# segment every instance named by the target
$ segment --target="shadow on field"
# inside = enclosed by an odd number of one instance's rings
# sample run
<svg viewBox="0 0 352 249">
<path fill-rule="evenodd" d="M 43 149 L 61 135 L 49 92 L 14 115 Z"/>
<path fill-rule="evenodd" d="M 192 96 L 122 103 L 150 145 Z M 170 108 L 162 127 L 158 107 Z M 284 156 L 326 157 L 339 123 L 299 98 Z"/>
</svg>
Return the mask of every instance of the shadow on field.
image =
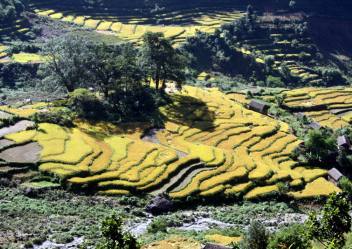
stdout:
<svg viewBox="0 0 352 249">
<path fill-rule="evenodd" d="M 202 101 L 198 99 L 189 96 L 179 95 L 174 95 L 172 98 L 172 103 L 171 103 L 165 107 L 166 111 L 165 110 L 164 117 L 165 121 L 169 120 L 177 124 L 190 127 L 195 128 L 202 130 L 206 130 L 210 131 L 214 129 L 214 123 L 215 115 L 214 111 L 210 110 L 206 104 Z"/>
</svg>

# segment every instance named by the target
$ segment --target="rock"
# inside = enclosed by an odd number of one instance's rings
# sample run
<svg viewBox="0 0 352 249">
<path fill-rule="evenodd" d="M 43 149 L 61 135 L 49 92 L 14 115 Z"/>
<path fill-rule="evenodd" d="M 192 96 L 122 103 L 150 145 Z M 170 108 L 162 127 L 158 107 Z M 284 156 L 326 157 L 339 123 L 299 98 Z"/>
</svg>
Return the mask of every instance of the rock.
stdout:
<svg viewBox="0 0 352 249">
<path fill-rule="evenodd" d="M 160 215 L 160 214 L 169 212 L 173 210 L 174 210 L 175 206 L 173 202 L 165 196 L 161 195 L 157 196 L 146 206 L 146 211 L 154 215 Z"/>
<path fill-rule="evenodd" d="M 208 243 L 202 248 L 205 249 L 230 249 L 230 247 L 228 247 L 216 244 Z"/>
</svg>

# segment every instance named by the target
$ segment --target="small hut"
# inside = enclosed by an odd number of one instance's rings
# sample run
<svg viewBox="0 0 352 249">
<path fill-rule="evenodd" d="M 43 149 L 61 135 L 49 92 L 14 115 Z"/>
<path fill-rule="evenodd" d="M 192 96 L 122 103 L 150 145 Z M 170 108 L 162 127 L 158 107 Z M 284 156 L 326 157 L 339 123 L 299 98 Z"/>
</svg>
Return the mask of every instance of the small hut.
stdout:
<svg viewBox="0 0 352 249">
<path fill-rule="evenodd" d="M 350 150 L 351 146 L 351 143 L 348 137 L 344 135 L 343 136 L 339 136 L 337 139 L 337 145 L 339 149 Z"/>
<path fill-rule="evenodd" d="M 332 168 L 332 169 L 328 171 L 328 180 L 336 185 L 338 184 L 340 179 L 344 176 L 343 175 L 338 169 L 334 168 Z"/>
<path fill-rule="evenodd" d="M 208 243 L 202 248 L 205 249 L 230 249 L 230 247 L 228 247 L 216 244 Z"/>
<path fill-rule="evenodd" d="M 248 105 L 248 109 L 261 113 L 266 115 L 267 114 L 270 107 L 271 106 L 267 103 L 259 100 L 251 100 L 251 101 Z"/>
</svg>

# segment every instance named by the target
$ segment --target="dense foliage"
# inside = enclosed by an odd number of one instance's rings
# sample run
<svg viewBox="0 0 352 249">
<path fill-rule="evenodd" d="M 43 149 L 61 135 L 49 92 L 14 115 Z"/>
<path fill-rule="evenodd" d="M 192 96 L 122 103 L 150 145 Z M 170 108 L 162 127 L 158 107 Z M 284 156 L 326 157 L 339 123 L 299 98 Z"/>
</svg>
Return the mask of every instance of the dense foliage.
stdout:
<svg viewBox="0 0 352 249">
<path fill-rule="evenodd" d="M 307 223 L 307 227 L 309 236 L 319 241 L 325 248 L 334 249 L 338 249 L 343 247 L 345 243 L 345 234 L 351 230 L 351 217 L 349 214 L 350 208 L 351 208 L 349 200 L 345 194 L 332 194 L 325 205 L 322 210 L 320 214 L 315 213 L 311 213 L 311 214 Z"/>
<path fill-rule="evenodd" d="M 41 74 L 45 83 L 53 87 L 60 87 L 69 92 L 70 96 L 68 103 L 77 113 L 81 117 L 91 119 L 105 119 L 110 117 L 115 121 L 125 120 L 130 118 L 141 119 L 153 112 L 163 100 L 162 94 L 167 82 L 177 82 L 179 86 L 185 78 L 185 63 L 181 54 L 171 46 L 170 42 L 160 34 L 147 33 L 145 37 L 146 43 L 140 51 L 130 44 L 118 44 L 110 46 L 103 44 L 90 42 L 79 36 L 69 35 L 57 40 L 48 42 L 42 51 L 48 58 L 47 62 L 41 66 Z M 150 81 L 152 78 L 157 87 L 153 88 Z M 162 84 L 159 90 L 159 80 Z M 96 93 L 90 93 L 87 89 Z"/>
<path fill-rule="evenodd" d="M 24 1 L 20 0 L 0 0 L 0 23 L 3 24 L 9 22 L 11 22 L 19 18 L 24 10 L 25 8 Z"/>
<path fill-rule="evenodd" d="M 241 241 L 240 248 L 243 249 L 266 249 L 268 245 L 269 238 L 269 234 L 264 225 L 256 221 L 252 221 L 250 225 L 247 232 L 244 237 L 242 243 Z"/>
<path fill-rule="evenodd" d="M 136 240 L 130 233 L 122 231 L 122 227 L 123 223 L 121 218 L 118 218 L 116 214 L 111 215 L 113 216 L 108 217 L 102 222 L 101 231 L 103 236 L 105 240 L 105 242 L 98 246 L 97 249 L 137 249 L 140 247 L 139 246 Z"/>
<path fill-rule="evenodd" d="M 304 226 L 296 224 L 286 228 L 282 229 L 275 233 L 271 239 L 270 240 L 268 247 L 268 249 L 275 249 L 279 248 L 286 249 L 307 249 L 311 248 L 311 242 L 306 235 L 305 228 Z"/>
</svg>

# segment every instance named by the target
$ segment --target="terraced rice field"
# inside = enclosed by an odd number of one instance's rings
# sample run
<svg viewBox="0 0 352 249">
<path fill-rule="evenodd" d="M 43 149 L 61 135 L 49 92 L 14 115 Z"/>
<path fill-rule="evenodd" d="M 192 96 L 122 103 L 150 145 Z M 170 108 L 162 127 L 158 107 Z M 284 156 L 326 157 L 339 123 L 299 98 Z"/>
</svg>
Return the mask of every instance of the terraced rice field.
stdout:
<svg viewBox="0 0 352 249">
<path fill-rule="evenodd" d="M 352 88 L 305 88 L 293 90 L 283 92 L 284 100 L 285 105 L 293 110 L 304 112 L 305 115 L 322 126 L 328 127 L 334 129 L 343 128 L 351 124 L 352 100 Z"/>
<path fill-rule="evenodd" d="M 6 133 L 1 141 L 8 141 L 1 150 L 5 151 L 9 146 L 37 143 L 41 148 L 39 158 L 39 170 L 45 173 L 57 175 L 66 185 L 70 185 L 74 188 L 86 188 L 100 194 L 113 195 L 147 193 L 156 194 L 164 192 L 176 199 L 182 199 L 191 196 L 211 197 L 215 196 L 240 197 L 249 200 L 267 198 L 280 192 L 279 182 L 287 183 L 291 190 L 286 195 L 301 199 L 327 195 L 340 190 L 325 179 L 326 171 L 312 167 L 302 167 L 290 158 L 290 154 L 301 142 L 289 132 L 288 125 L 244 108 L 241 104 L 234 102 L 226 95 L 215 89 L 204 90 L 199 88 L 185 86 L 181 93 L 172 95 L 173 103 L 159 109 L 165 116 L 165 129 L 156 130 L 151 143 L 132 134 L 109 134 L 103 138 L 89 134 L 79 127 L 68 129 L 54 124 L 40 123 L 38 127 L 16 132 Z M 23 113 L 23 108 L 15 112 L 13 108 L 3 107 L 2 111 L 25 117 L 30 113 Z M 324 192 L 314 188 L 318 185 L 324 186 Z M 31 106 L 29 110 L 38 110 Z"/>
<path fill-rule="evenodd" d="M 187 37 L 194 36 L 197 30 L 209 33 L 213 32 L 223 24 L 231 22 L 243 16 L 244 13 L 240 11 L 215 11 L 211 13 L 207 13 L 198 16 L 194 16 L 195 13 L 184 13 L 181 11 L 177 11 L 165 14 L 156 15 L 152 17 L 144 17 L 126 16 L 118 15 L 111 10 L 107 13 L 102 13 L 98 9 L 96 13 L 90 13 L 90 15 L 80 15 L 79 11 L 71 10 L 63 10 L 61 13 L 51 9 L 34 8 L 34 12 L 41 16 L 46 16 L 56 20 L 60 20 L 66 22 L 70 22 L 82 26 L 93 29 L 97 31 L 115 35 L 124 40 L 139 44 L 144 33 L 149 31 L 152 32 L 162 32 L 166 37 L 171 38 L 175 45 L 184 42 Z"/>
<path fill-rule="evenodd" d="M 280 25 L 275 25 L 272 19 L 262 15 L 261 22 L 262 29 L 266 31 L 251 38 L 241 41 L 241 47 L 236 50 L 245 55 L 254 56 L 257 63 L 262 64 L 266 62 L 264 60 L 266 56 L 273 56 L 275 61 L 274 68 L 275 70 L 279 70 L 283 66 L 288 68 L 292 77 L 297 79 L 302 83 L 313 86 L 320 84 L 322 80 L 320 75 L 309 67 L 309 61 L 316 55 L 309 49 L 314 46 L 309 36 L 305 34 L 298 34 L 292 26 L 293 23 L 282 20 Z M 298 41 L 302 46 L 299 48 L 291 45 Z"/>
</svg>

